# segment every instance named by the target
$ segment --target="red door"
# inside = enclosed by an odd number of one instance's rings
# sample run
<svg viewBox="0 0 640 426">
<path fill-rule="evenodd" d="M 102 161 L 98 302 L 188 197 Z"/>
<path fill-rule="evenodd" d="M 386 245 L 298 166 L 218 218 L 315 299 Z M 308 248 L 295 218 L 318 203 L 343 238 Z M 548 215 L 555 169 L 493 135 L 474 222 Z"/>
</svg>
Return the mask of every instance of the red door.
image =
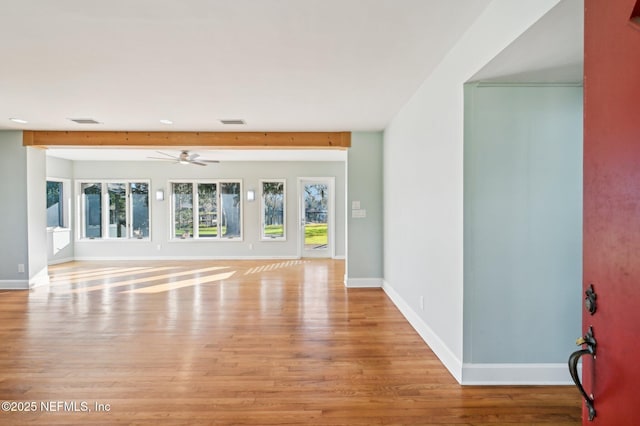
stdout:
<svg viewBox="0 0 640 426">
<path fill-rule="evenodd" d="M 583 278 L 585 291 L 592 283 L 597 297 L 597 311 L 592 315 L 585 311 L 583 315 L 583 326 L 585 333 L 591 325 L 597 344 L 595 358 L 583 355 L 583 381 L 586 392 L 594 397 L 595 418 L 589 422 L 587 412 L 583 409 L 583 425 L 640 425 L 640 68 L 640 21 L 633 20 L 633 15 L 640 12 L 640 0 L 585 0 L 584 189 L 584 203 Z"/>
</svg>

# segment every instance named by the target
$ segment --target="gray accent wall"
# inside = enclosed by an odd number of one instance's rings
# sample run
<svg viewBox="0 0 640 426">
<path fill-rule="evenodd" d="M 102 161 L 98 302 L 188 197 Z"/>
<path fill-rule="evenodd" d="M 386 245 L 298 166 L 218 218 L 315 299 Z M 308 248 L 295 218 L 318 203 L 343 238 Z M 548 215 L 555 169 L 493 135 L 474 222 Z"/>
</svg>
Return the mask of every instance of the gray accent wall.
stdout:
<svg viewBox="0 0 640 426">
<path fill-rule="evenodd" d="M 1 237 L 0 242 L 0 287 L 19 287 L 26 288 L 29 279 L 28 250 L 27 181 L 27 151 L 22 145 L 22 131 L 0 131 L 0 197 L 1 201 L 0 206 L 0 233 Z M 26 272 L 18 273 L 18 264 L 23 264 Z"/>
<path fill-rule="evenodd" d="M 47 241 L 46 226 L 45 172 L 46 168 L 45 152 L 36 148 L 25 148 L 22 144 L 22 131 L 0 131 L 0 196 L 2 200 L 0 204 L 0 236 L 0 288 L 17 289 L 27 289 L 31 285 L 48 282 L 46 245 Z"/>
<path fill-rule="evenodd" d="M 348 152 L 347 229 L 347 284 L 378 285 L 382 283 L 383 271 L 383 189 L 382 132 L 358 132 L 352 134 L 352 145 Z M 352 209 L 354 200 L 360 203 L 360 209 Z M 363 212 L 367 217 L 358 217 L 358 213 Z"/>
<path fill-rule="evenodd" d="M 515 85 L 467 84 L 465 88 L 464 197 L 464 363 L 564 363 L 575 347 L 575 338 L 581 335 L 582 156 L 582 87 L 555 85 Z"/>
</svg>

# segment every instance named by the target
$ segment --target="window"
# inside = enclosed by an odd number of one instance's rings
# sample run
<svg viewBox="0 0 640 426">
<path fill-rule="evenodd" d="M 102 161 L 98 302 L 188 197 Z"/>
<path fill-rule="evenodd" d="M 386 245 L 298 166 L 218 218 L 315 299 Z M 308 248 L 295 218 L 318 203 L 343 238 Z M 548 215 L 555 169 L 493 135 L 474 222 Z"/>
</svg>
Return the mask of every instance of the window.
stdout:
<svg viewBox="0 0 640 426">
<path fill-rule="evenodd" d="M 102 238 L 102 204 L 101 200 L 102 194 L 102 183 L 83 183 L 81 186 L 83 213 L 81 220 L 83 224 L 82 229 L 82 236 L 85 238 Z"/>
<path fill-rule="evenodd" d="M 285 180 L 263 180 L 261 183 L 261 224 L 261 238 L 268 240 L 281 240 L 285 239 Z"/>
<path fill-rule="evenodd" d="M 110 181 L 108 182 L 83 182 L 79 183 L 80 191 L 80 218 L 81 238 L 94 239 L 124 239 L 133 238 L 140 239 L 149 237 L 150 223 L 149 196 L 149 182 Z"/>
<path fill-rule="evenodd" d="M 47 227 L 64 227 L 64 212 L 63 208 L 64 204 L 64 193 L 63 182 L 59 181 L 48 181 L 46 183 L 46 194 L 47 216 Z"/>
<path fill-rule="evenodd" d="M 131 220 L 133 237 L 140 239 L 149 237 L 150 221 L 149 196 L 149 183 L 136 182 L 138 183 L 130 183 L 130 194 L 132 209 L 132 216 Z"/>
<path fill-rule="evenodd" d="M 109 233 L 108 238 L 127 238 L 127 185 L 124 183 L 107 183 L 107 189 L 109 200 L 109 224 L 108 231 Z"/>
<path fill-rule="evenodd" d="M 241 208 L 241 181 L 195 181 L 193 182 L 172 182 L 170 186 L 172 191 L 172 239 L 198 239 L 205 240 L 242 239 Z"/>
<path fill-rule="evenodd" d="M 222 230 L 222 236 L 226 238 L 237 238 L 241 236 L 241 191 L 239 182 L 225 182 L 221 184 L 221 194 L 222 216 L 221 220 Z"/>
<path fill-rule="evenodd" d="M 203 183 L 198 185 L 198 208 L 199 222 L 198 235 L 202 238 L 215 238 L 218 236 L 217 201 L 217 183 Z"/>
<path fill-rule="evenodd" d="M 193 183 L 172 183 L 173 201 L 173 206 L 174 230 L 173 237 L 179 237 L 184 239 L 193 237 Z"/>
</svg>

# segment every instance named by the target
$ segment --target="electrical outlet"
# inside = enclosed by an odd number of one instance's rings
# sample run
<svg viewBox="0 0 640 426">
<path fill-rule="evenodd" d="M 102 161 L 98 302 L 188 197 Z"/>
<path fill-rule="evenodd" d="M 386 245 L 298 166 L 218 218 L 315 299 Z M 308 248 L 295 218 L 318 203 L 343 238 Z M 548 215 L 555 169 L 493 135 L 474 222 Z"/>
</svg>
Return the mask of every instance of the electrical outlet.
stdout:
<svg viewBox="0 0 640 426">
<path fill-rule="evenodd" d="M 253 250 L 253 243 L 249 243 L 248 248 L 250 249 L 248 250 Z"/>
<path fill-rule="evenodd" d="M 25 271 L 25 265 L 23 264 L 18 264 L 18 273 L 24 273 Z"/>
<path fill-rule="evenodd" d="M 420 306 L 421 310 L 424 310 L 424 296 L 420 296 Z"/>
</svg>

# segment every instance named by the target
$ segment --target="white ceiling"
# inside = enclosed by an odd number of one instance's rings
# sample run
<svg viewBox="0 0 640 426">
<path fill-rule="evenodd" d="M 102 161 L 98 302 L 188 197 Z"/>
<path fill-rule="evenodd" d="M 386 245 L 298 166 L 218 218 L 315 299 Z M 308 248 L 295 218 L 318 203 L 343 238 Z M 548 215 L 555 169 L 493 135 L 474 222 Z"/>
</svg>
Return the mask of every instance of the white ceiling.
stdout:
<svg viewBox="0 0 640 426">
<path fill-rule="evenodd" d="M 584 0 L 563 0 L 497 56 L 473 77 L 472 81 L 506 82 L 517 83 L 522 82 L 531 83 L 535 82 L 552 83 L 581 83 L 583 79 Z"/>
<path fill-rule="evenodd" d="M 383 129 L 486 6 L 490 0 L 122 0 L 100 1 L 72 0 L 6 0 L 0 14 L 0 100 L 0 129 L 36 130 L 225 131 L 350 131 Z M 549 70 L 570 67 L 573 80 L 581 78 L 582 40 L 582 0 L 565 0 L 521 38 L 527 43 L 511 46 L 476 76 L 485 80 L 529 72 L 526 78 L 535 78 L 543 68 L 547 79 L 559 77 Z M 245 119 L 246 125 L 222 126 L 219 119 Z M 96 125 L 76 124 L 68 118 L 91 118 L 101 122 Z M 84 159 L 105 159 L 96 149 L 84 151 Z M 28 124 L 16 124 L 8 118 L 26 119 Z M 173 120 L 173 125 L 160 124 L 161 119 Z M 137 153 L 140 160 L 149 155 L 147 151 Z M 134 153 L 118 154 L 131 159 Z"/>
<path fill-rule="evenodd" d="M 271 130 L 382 130 L 486 5 L 488 0 L 120 0 L 98 1 L 74 0 L 7 0 L 0 15 L 0 55 L 3 59 L 0 69 L 0 127 L 59 130 L 157 130 L 170 131 Z M 246 119 L 246 126 L 221 126 L 219 119 Z M 94 118 L 100 125 L 79 125 L 67 118 Z M 25 127 L 7 120 L 12 116 L 30 121 Z M 175 122 L 170 126 L 159 123 L 162 118 Z"/>
</svg>

